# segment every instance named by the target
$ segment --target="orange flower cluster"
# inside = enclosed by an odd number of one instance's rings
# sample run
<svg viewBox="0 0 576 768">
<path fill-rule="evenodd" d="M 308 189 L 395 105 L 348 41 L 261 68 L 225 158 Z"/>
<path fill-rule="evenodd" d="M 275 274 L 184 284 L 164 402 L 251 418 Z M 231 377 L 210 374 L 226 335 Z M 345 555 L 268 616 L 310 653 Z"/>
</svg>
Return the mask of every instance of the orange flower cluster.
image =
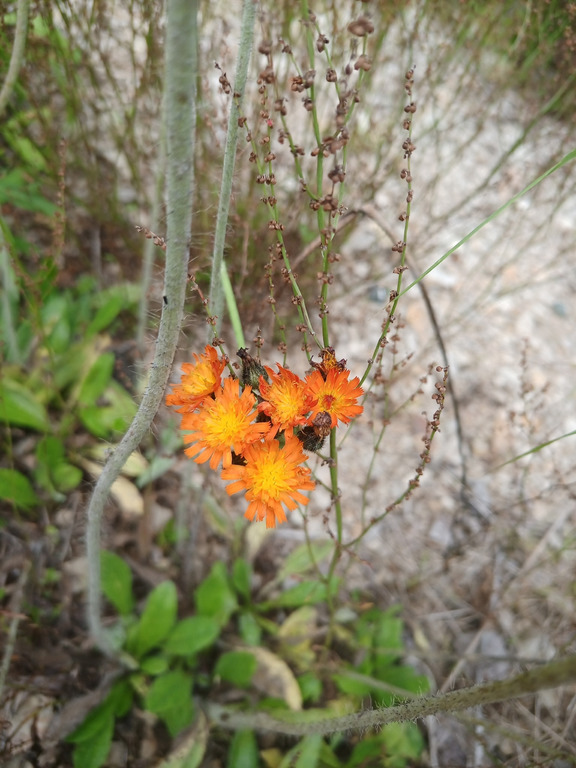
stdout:
<svg viewBox="0 0 576 768">
<path fill-rule="evenodd" d="M 302 466 L 307 459 L 304 450 L 319 450 L 324 439 L 339 422 L 348 423 L 364 409 L 356 402 L 363 393 L 357 377 L 350 380 L 344 361 L 336 361 L 332 347 L 322 351 L 322 363 L 314 364 L 314 370 L 303 379 L 279 364 L 277 373 L 254 360 L 244 349 L 239 352 L 242 362 L 242 378 L 229 378 L 221 382 L 225 365 L 213 347 L 207 345 L 202 355 L 194 355 L 194 364 L 184 364 L 181 380 L 166 397 L 166 402 L 182 414 L 181 428 L 184 433 L 185 453 L 199 463 L 207 462 L 215 471 L 222 462 L 222 479 L 232 481 L 226 490 L 230 495 L 245 490 L 249 505 L 245 515 L 248 519 L 266 520 L 267 528 L 287 520 L 283 505 L 292 511 L 299 504 L 308 504 L 308 497 L 301 492 L 315 488 L 309 468 Z"/>
</svg>

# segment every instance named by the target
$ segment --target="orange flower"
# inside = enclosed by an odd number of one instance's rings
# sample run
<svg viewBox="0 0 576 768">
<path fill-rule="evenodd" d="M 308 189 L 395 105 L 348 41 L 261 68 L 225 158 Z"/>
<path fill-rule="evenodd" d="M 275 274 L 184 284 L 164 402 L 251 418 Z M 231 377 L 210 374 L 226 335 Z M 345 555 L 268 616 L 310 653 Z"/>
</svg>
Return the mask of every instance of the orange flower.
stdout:
<svg viewBox="0 0 576 768">
<path fill-rule="evenodd" d="M 214 347 L 207 345 L 202 355 L 194 354 L 195 363 L 186 363 L 182 365 L 183 374 L 179 385 L 173 385 L 173 391 L 166 396 L 166 405 L 177 406 L 176 410 L 181 413 L 191 413 L 200 405 L 204 398 L 214 393 L 220 386 L 222 372 L 225 366 L 225 362 L 218 359 L 218 354 Z"/>
<path fill-rule="evenodd" d="M 341 370 L 337 367 L 332 367 L 327 372 L 325 381 L 320 371 L 316 370 L 307 377 L 306 382 L 308 392 L 316 402 L 308 419 L 311 424 L 319 413 L 326 412 L 331 416 L 332 429 L 336 426 L 338 421 L 349 423 L 351 419 L 362 413 L 363 407 L 356 402 L 359 397 L 363 395 L 363 391 L 359 384 L 359 378 L 348 379 L 350 373 L 347 369 Z"/>
<path fill-rule="evenodd" d="M 265 367 L 270 377 L 271 382 L 267 383 L 261 376 L 259 388 L 261 396 L 265 400 L 259 404 L 258 409 L 270 417 L 273 426 L 266 439 L 272 439 L 279 431 L 288 430 L 295 426 L 306 423 L 306 416 L 310 411 L 314 403 L 313 398 L 305 391 L 306 384 L 297 375 L 278 364 L 279 374 L 274 373 L 271 368 Z"/>
<path fill-rule="evenodd" d="M 254 423 L 256 399 L 248 385 L 240 396 L 238 379 L 228 378 L 213 398 L 205 398 L 197 413 L 188 413 L 183 416 L 181 429 L 192 433 L 184 436 L 184 442 L 193 444 L 184 451 L 198 463 L 203 463 L 210 460 L 210 468 L 216 469 L 221 459 L 224 468 L 229 467 L 232 461 L 232 450 L 238 454 L 242 454 L 250 444 L 261 439 L 270 427 L 269 423 Z"/>
<path fill-rule="evenodd" d="M 225 488 L 230 495 L 246 489 L 246 498 L 250 503 L 244 517 L 249 519 L 266 520 L 266 528 L 272 528 L 287 520 L 282 504 L 284 504 L 291 510 L 295 509 L 298 503 L 307 504 L 309 499 L 299 491 L 312 489 L 316 486 L 310 477 L 310 469 L 299 466 L 306 460 L 300 441 L 293 437 L 288 437 L 282 449 L 278 440 L 271 440 L 250 445 L 242 452 L 246 462 L 245 466 L 233 465 L 222 471 L 222 479 L 235 481 Z"/>
</svg>

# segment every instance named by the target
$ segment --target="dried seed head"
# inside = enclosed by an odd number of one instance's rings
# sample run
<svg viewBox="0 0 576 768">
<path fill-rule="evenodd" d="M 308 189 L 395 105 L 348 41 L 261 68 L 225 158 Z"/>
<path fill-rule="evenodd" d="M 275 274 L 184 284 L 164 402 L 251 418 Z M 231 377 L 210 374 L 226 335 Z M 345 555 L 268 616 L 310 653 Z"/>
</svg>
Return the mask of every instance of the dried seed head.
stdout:
<svg viewBox="0 0 576 768">
<path fill-rule="evenodd" d="M 372 66 L 372 62 L 371 58 L 363 54 L 357 59 L 353 69 L 358 70 L 369 71 Z"/>
<path fill-rule="evenodd" d="M 303 84 L 305 88 L 309 88 L 313 85 L 316 73 L 316 70 L 308 70 L 303 77 Z"/>
<path fill-rule="evenodd" d="M 219 78 L 219 82 L 222 88 L 223 92 L 227 95 L 231 93 L 231 87 L 230 83 L 227 78 L 226 73 L 223 72 L 220 76 Z"/>
<path fill-rule="evenodd" d="M 370 34 L 374 31 L 374 26 L 370 20 L 366 16 L 362 16 L 357 19 L 349 23 L 348 27 L 348 31 L 353 35 L 359 37 L 363 37 Z"/>
<path fill-rule="evenodd" d="M 273 67 L 270 65 L 260 72 L 257 82 L 260 84 L 264 83 L 271 84 L 275 82 L 275 75 Z"/>
<path fill-rule="evenodd" d="M 334 183 L 343 182 L 346 176 L 346 173 L 341 165 L 336 165 L 328 174 L 329 179 Z"/>
<path fill-rule="evenodd" d="M 317 39 L 316 46 L 316 47 L 319 53 L 320 52 L 324 51 L 327 44 L 328 44 L 329 40 L 325 35 L 321 34 L 320 33 Z"/>
</svg>

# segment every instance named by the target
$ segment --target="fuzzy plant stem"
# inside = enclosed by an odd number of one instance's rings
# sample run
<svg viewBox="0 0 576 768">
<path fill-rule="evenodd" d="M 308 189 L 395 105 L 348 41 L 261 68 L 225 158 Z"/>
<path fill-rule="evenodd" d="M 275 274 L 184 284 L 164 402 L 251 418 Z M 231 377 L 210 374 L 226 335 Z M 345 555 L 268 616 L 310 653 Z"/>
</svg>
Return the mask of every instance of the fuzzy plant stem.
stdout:
<svg viewBox="0 0 576 768">
<path fill-rule="evenodd" d="M 145 351 L 145 337 L 147 326 L 149 306 L 148 296 L 152 278 L 154 258 L 157 249 L 152 238 L 146 238 L 144 242 L 141 278 L 141 291 L 138 309 L 138 320 L 136 337 L 138 350 L 142 356 Z M 156 232 L 160 217 L 164 191 L 164 183 L 166 172 L 166 142 L 164 132 L 164 126 L 162 126 L 162 134 L 160 138 L 160 149 L 153 193 L 150 229 Z"/>
<path fill-rule="evenodd" d="M 195 137 L 195 116 L 197 61 L 197 0 L 168 0 L 166 10 L 166 40 L 163 118 L 166 133 L 167 161 L 167 241 L 164 290 L 165 300 L 148 384 L 137 413 L 127 432 L 108 460 L 94 489 L 87 511 L 86 541 L 88 562 L 88 590 L 87 615 L 89 628 L 95 644 L 104 652 L 113 653 L 114 649 L 102 625 L 101 612 L 100 537 L 102 513 L 111 487 L 129 456 L 137 447 L 147 432 L 158 409 L 168 380 L 176 349 L 182 321 L 187 278 L 194 178 L 193 165 Z"/>
<path fill-rule="evenodd" d="M 6 77 L 0 92 L 0 117 L 3 114 L 11 95 L 15 85 L 23 62 L 27 32 L 30 0 L 19 0 L 17 8 L 16 25 L 12 53 L 8 70 Z"/>
<path fill-rule="evenodd" d="M 302 718 L 307 717 L 307 722 L 298 722 L 299 712 L 287 712 L 283 718 L 279 713 L 275 717 L 261 712 L 250 713 L 242 712 L 211 703 L 206 706 L 208 717 L 216 724 L 227 729 L 269 731 L 281 734 L 300 736 L 315 734 L 326 734 L 343 731 L 373 729 L 389 723 L 413 721 L 432 715 L 457 712 L 473 707 L 505 701 L 543 690 L 576 682 L 576 656 L 571 656 L 539 667 L 504 680 L 479 685 L 434 696 L 417 698 L 389 708 L 362 711 L 349 715 L 331 718 L 327 716 L 311 723 L 309 713 L 302 713 Z"/>
<path fill-rule="evenodd" d="M 231 194 L 239 129 L 238 121 L 245 88 L 254 35 L 254 27 L 256 12 L 256 0 L 244 0 L 243 7 L 239 48 L 234 85 L 234 97 L 231 101 L 224 155 L 221 186 L 214 239 L 211 280 L 209 298 L 209 305 L 217 323 L 209 333 L 219 335 L 222 323 L 222 315 L 225 295 L 231 317 L 237 318 L 236 304 L 223 257 Z M 240 339 L 237 326 L 234 328 L 238 346 L 244 346 L 242 333 L 240 327 Z"/>
</svg>

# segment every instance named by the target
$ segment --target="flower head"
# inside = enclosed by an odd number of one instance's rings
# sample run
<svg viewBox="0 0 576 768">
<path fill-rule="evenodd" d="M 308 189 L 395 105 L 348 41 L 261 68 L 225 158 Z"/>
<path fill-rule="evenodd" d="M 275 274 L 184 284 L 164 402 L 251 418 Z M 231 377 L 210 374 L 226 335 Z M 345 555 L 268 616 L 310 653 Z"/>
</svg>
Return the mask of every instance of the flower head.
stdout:
<svg viewBox="0 0 576 768">
<path fill-rule="evenodd" d="M 299 491 L 312 489 L 316 486 L 310 477 L 310 469 L 300 466 L 306 459 L 300 442 L 295 437 L 288 437 L 282 448 L 278 440 L 269 440 L 252 444 L 244 450 L 243 455 L 246 462 L 244 466 L 234 465 L 222 470 L 222 479 L 233 481 L 226 489 L 229 495 L 246 489 L 246 498 L 250 503 L 244 516 L 250 520 L 266 520 L 266 528 L 273 528 L 277 523 L 286 522 L 286 516 L 282 504 L 284 504 L 291 510 L 295 509 L 298 503 L 307 504 L 309 499 Z"/>
<path fill-rule="evenodd" d="M 269 423 L 254 423 L 256 399 L 248 385 L 240 395 L 238 380 L 229 378 L 224 381 L 223 387 L 216 391 L 214 399 L 206 397 L 197 412 L 184 414 L 180 428 L 191 433 L 184 436 L 184 442 L 192 444 L 184 452 L 198 463 L 210 462 L 210 468 L 216 469 L 221 459 L 224 469 L 232 464 L 232 450 L 241 455 L 251 443 L 259 441 L 270 428 Z"/>
<path fill-rule="evenodd" d="M 324 380 L 321 372 L 316 370 L 306 378 L 306 390 L 316 401 L 309 418 L 311 424 L 319 413 L 326 412 L 330 415 L 332 428 L 336 426 L 338 421 L 349 423 L 351 419 L 362 413 L 363 407 L 357 404 L 357 399 L 364 394 L 359 384 L 358 376 L 349 381 L 349 371 L 345 369 L 341 370 L 337 366 L 329 369 Z"/>
<path fill-rule="evenodd" d="M 222 372 L 225 366 L 225 362 L 218 359 L 218 354 L 214 347 L 207 345 L 202 355 L 194 354 L 195 363 L 183 363 L 182 368 L 183 373 L 179 385 L 173 385 L 172 393 L 166 395 L 166 404 L 176 406 L 176 410 L 181 413 L 191 413 L 201 404 L 204 399 L 214 393 L 220 386 Z"/>
<path fill-rule="evenodd" d="M 306 390 L 306 384 L 297 375 L 278 364 L 279 373 L 274 373 L 271 368 L 266 368 L 271 383 L 266 382 L 262 376 L 260 380 L 260 393 L 264 401 L 259 404 L 258 409 L 271 418 L 272 428 L 268 434 L 267 439 L 274 437 L 278 431 L 289 430 L 295 426 L 306 423 L 306 416 L 312 408 L 314 401 L 312 397 Z"/>
</svg>

